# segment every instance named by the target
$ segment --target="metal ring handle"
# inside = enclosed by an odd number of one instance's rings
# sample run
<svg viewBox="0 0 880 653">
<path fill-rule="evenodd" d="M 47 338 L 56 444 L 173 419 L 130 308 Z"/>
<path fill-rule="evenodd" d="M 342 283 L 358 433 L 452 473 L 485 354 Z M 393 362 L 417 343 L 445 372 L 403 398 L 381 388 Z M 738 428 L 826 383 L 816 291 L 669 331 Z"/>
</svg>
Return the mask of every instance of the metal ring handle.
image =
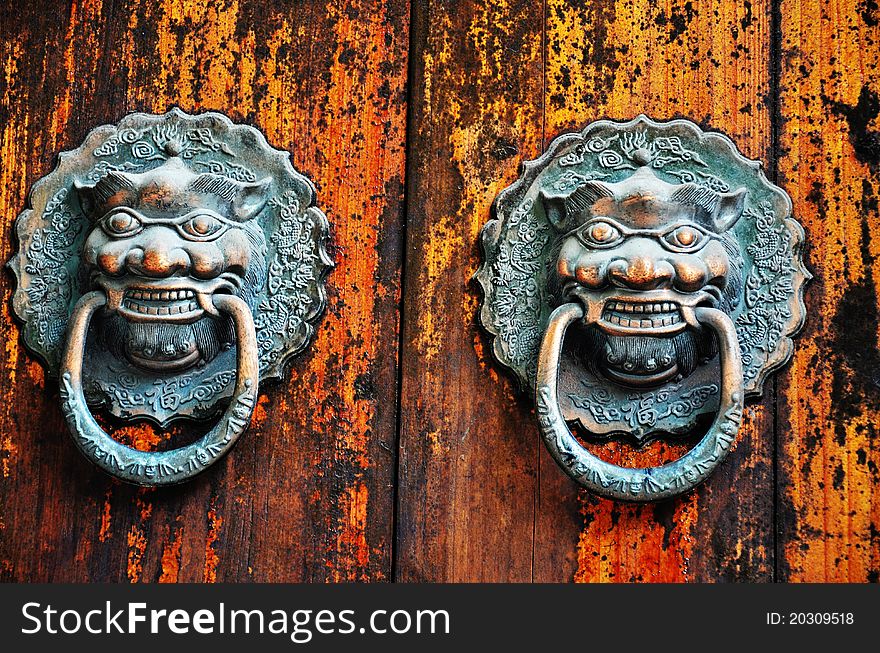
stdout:
<svg viewBox="0 0 880 653">
<path fill-rule="evenodd" d="M 570 324 L 585 316 L 580 304 L 568 303 L 559 307 L 551 314 L 548 326 L 542 341 L 538 363 L 536 391 L 536 405 L 542 436 L 552 456 L 571 478 L 594 493 L 609 498 L 630 501 L 652 501 L 677 496 L 693 488 L 706 479 L 727 454 L 741 424 L 743 404 L 743 379 L 739 345 L 732 320 L 720 310 L 700 307 L 695 310 L 698 321 L 714 330 L 718 337 L 721 367 L 720 407 L 714 421 L 701 441 L 680 459 L 662 466 L 647 468 L 625 468 L 604 461 L 587 451 L 570 432 L 558 405 L 557 382 L 560 355 L 565 332 Z"/>
<path fill-rule="evenodd" d="M 237 373 L 233 398 L 217 424 L 198 441 L 184 447 L 164 452 L 145 452 L 123 445 L 112 438 L 98 425 L 87 406 L 82 388 L 82 365 L 89 324 L 94 313 L 106 304 L 107 298 L 102 291 L 93 291 L 82 297 L 76 305 L 70 319 L 69 333 L 61 367 L 61 386 L 62 408 L 69 428 L 80 451 L 96 465 L 113 476 L 131 483 L 147 486 L 173 485 L 191 478 L 207 468 L 228 452 L 249 424 L 257 400 L 259 364 L 255 328 L 250 307 L 241 299 L 232 295 L 215 295 L 212 300 L 217 309 L 233 318 L 237 339 Z"/>
</svg>

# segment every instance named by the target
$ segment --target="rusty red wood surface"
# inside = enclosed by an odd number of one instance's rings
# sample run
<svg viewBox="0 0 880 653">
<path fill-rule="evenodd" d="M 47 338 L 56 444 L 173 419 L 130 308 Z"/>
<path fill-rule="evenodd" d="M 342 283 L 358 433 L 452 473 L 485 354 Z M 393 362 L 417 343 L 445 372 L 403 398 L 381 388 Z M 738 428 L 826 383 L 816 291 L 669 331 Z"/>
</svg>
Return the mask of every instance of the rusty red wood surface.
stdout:
<svg viewBox="0 0 880 653">
<path fill-rule="evenodd" d="M 878 190 L 880 183 L 879 9 L 865 0 L 753 0 L 749 2 L 628 0 L 297 2 L 163 0 L 157 3 L 58 0 L 47 5 L 8 3 L 0 9 L 1 260 L 13 252 L 12 224 L 32 183 L 51 169 L 56 152 L 77 146 L 89 129 L 134 111 L 217 110 L 262 129 L 318 187 L 318 202 L 330 218 L 336 269 L 329 278 L 329 308 L 312 347 L 292 365 L 289 381 L 264 388 L 254 423 L 230 456 L 193 483 L 165 490 L 139 490 L 108 480 L 80 458 L 63 427 L 56 384 L 24 350 L 10 312 L 11 274 L 0 278 L 5 300 L 0 311 L 0 581 L 602 581 L 879 581 L 880 566 L 877 427 L 880 407 Z M 555 136 L 601 118 L 626 119 L 643 112 L 656 119 L 683 117 L 727 134 L 789 192 L 808 239 L 807 261 L 816 278 L 807 290 L 808 320 L 791 364 L 749 405 L 734 452 L 704 487 L 680 499 L 644 506 L 611 503 L 579 490 L 552 462 L 539 439 L 529 399 L 494 362 L 476 316 L 480 297 L 470 278 L 481 260 L 476 239 L 497 193 L 517 178 L 521 161 L 537 157 Z M 624 464 L 654 463 L 682 453 L 680 447 L 658 443 L 636 452 L 626 444 L 593 445 L 604 456 Z M 178 435 L 136 425 L 117 434 L 140 447 L 153 448 Z"/>
<path fill-rule="evenodd" d="M 290 150 L 294 165 L 316 183 L 320 205 L 332 222 L 332 253 L 337 266 L 328 283 L 330 308 L 310 349 L 292 364 L 289 381 L 263 389 L 254 423 L 231 455 L 194 482 L 167 490 L 136 489 L 113 482 L 90 467 L 78 454 L 64 430 L 56 384 L 22 348 L 8 302 L 3 302 L 0 432 L 0 579 L 36 581 L 271 581 L 384 580 L 390 578 L 396 429 L 397 334 L 402 243 L 408 29 L 409 12 L 406 2 L 294 3 L 237 2 L 85 2 L 6 3 L 0 23 L 3 68 L 1 113 L 3 158 L 0 191 L 5 227 L 0 235 L 0 259 L 12 254 L 12 219 L 23 208 L 28 187 L 51 169 L 56 152 L 77 147 L 89 129 L 135 111 L 163 112 L 175 104 L 189 111 L 218 110 L 262 129 L 273 146 Z M 166 437 L 149 427 L 133 427 L 119 435 L 149 449 Z M 12 275 L 3 275 L 4 294 L 11 292 Z"/>
</svg>

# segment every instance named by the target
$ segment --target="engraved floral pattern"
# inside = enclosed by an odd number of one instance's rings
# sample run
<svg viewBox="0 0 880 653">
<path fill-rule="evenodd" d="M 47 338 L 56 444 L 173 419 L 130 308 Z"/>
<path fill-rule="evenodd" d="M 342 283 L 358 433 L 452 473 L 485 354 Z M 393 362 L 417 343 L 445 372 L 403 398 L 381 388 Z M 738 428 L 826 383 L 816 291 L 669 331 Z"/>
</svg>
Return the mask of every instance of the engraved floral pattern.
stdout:
<svg viewBox="0 0 880 653">
<path fill-rule="evenodd" d="M 155 379 L 152 388 L 141 391 L 142 384 L 139 378 L 127 370 L 118 368 L 114 370 L 116 381 L 106 386 L 106 391 L 113 394 L 119 406 L 124 410 L 148 407 L 154 412 L 176 411 L 182 406 L 195 402 L 201 404 L 209 401 L 222 392 L 235 380 L 236 374 L 235 370 L 223 370 L 199 381 L 195 374 L 186 374 L 166 379 Z"/>
<path fill-rule="evenodd" d="M 586 395 L 570 394 L 568 397 L 575 406 L 589 411 L 598 424 L 611 424 L 622 422 L 628 425 L 636 436 L 644 435 L 656 428 L 665 419 L 672 417 L 688 417 L 705 406 L 718 392 L 718 386 L 713 383 L 698 386 L 682 393 L 683 386 L 679 384 L 666 386 L 657 390 L 629 393 L 623 401 L 616 401 L 606 387 L 585 381 Z"/>
<path fill-rule="evenodd" d="M 171 144 L 182 159 L 191 159 L 197 155 L 209 152 L 221 152 L 230 156 L 235 156 L 226 143 L 216 138 L 211 130 L 205 127 L 187 128 L 179 122 L 170 121 L 161 123 L 144 129 L 120 129 L 93 151 L 94 157 L 103 157 L 119 155 L 126 147 L 133 158 L 145 161 L 167 159 L 169 154 L 166 148 Z"/>
<path fill-rule="evenodd" d="M 769 355 L 775 351 L 784 335 L 786 323 L 792 315 L 789 301 L 794 292 L 793 281 L 795 272 L 791 264 L 791 235 L 786 226 L 778 221 L 769 202 L 764 201 L 755 209 L 746 209 L 743 219 L 754 221 L 756 237 L 747 248 L 747 253 L 752 257 L 753 265 L 746 279 L 744 301 L 746 309 L 736 320 L 736 328 L 741 350 L 744 376 L 747 385 L 757 378 Z"/>
<path fill-rule="evenodd" d="M 682 393 L 683 386 L 679 384 L 670 385 L 659 389 L 627 394 L 624 400 L 616 400 L 605 386 L 584 382 L 587 391 L 586 395 L 569 394 L 569 398 L 576 407 L 589 411 L 598 424 L 626 423 L 636 437 L 642 436 L 657 428 L 665 419 L 689 417 L 704 407 L 718 392 L 719 388 L 717 384 L 700 385 Z"/>
<path fill-rule="evenodd" d="M 705 186 L 715 191 L 723 193 L 730 191 L 730 186 L 725 182 L 716 176 L 701 170 L 666 170 L 667 173 L 678 178 L 681 183 L 693 183 L 698 185 Z"/>
<path fill-rule="evenodd" d="M 627 169 L 636 169 L 641 163 L 636 160 L 638 151 L 645 151 L 649 157 L 648 165 L 656 169 L 662 169 L 671 164 L 694 164 L 705 167 L 706 163 L 695 151 L 685 147 L 679 136 L 657 136 L 650 138 L 645 129 L 604 136 L 594 136 L 558 159 L 559 165 L 563 167 L 579 165 L 586 162 L 589 154 L 595 155 L 597 164 L 602 167 L 616 170 Z M 691 182 L 700 183 L 702 179 L 708 182 L 714 179 L 720 182 L 717 177 L 707 173 L 697 172 L 692 174 Z"/>
<path fill-rule="evenodd" d="M 534 221 L 531 212 L 534 201 L 530 198 L 523 202 L 513 213 L 506 223 L 505 234 L 501 239 L 496 261 L 492 267 L 493 301 L 497 316 L 494 326 L 510 358 L 515 364 L 526 366 L 533 375 L 542 334 L 540 326 L 543 298 L 537 282 L 542 273 L 541 255 L 550 238 L 550 226 Z"/>
<path fill-rule="evenodd" d="M 261 370 L 279 362 L 286 341 L 304 337 L 303 329 L 309 329 L 306 320 L 316 300 L 314 294 L 308 291 L 316 281 L 320 257 L 318 250 L 319 244 L 314 235 L 316 225 L 311 212 L 303 209 L 296 193 L 287 191 L 282 197 L 270 199 L 270 204 L 280 215 L 279 229 L 271 235 L 270 242 L 275 251 L 269 266 L 269 275 L 267 285 L 268 296 L 260 304 L 258 317 L 255 322 L 260 353 Z"/>
<path fill-rule="evenodd" d="M 83 230 L 82 225 L 73 220 L 73 215 L 65 203 L 69 191 L 63 187 L 48 201 L 42 215 L 43 226 L 33 231 L 29 242 L 23 244 L 22 250 L 26 262 L 24 270 L 33 278 L 26 290 L 28 302 L 25 312 L 39 346 L 47 350 L 56 350 L 63 344 L 68 320 L 68 310 L 72 295 L 72 275 L 67 266 L 71 260 L 76 260 Z"/>
<path fill-rule="evenodd" d="M 210 173 L 224 176 L 242 182 L 256 182 L 256 176 L 253 172 L 243 165 L 239 165 L 229 162 L 212 160 L 210 161 L 194 161 L 194 165 L 198 168 L 201 168 Z"/>
</svg>

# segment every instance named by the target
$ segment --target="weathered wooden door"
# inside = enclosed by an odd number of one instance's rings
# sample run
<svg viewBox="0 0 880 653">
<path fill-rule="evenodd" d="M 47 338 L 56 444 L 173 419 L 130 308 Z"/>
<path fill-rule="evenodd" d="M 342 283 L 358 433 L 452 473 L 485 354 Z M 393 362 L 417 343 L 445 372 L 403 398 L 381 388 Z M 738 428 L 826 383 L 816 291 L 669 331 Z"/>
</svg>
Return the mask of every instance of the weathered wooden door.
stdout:
<svg viewBox="0 0 880 653">
<path fill-rule="evenodd" d="M 16 246 L 11 228 L 32 184 L 51 169 L 56 152 L 75 148 L 91 128 L 135 111 L 216 110 L 260 128 L 317 186 L 320 205 L 330 218 L 335 269 L 329 280 L 329 310 L 308 353 L 294 362 L 289 381 L 263 389 L 253 426 L 230 455 L 191 483 L 168 489 L 136 489 L 104 477 L 79 456 L 65 431 L 56 383 L 24 349 L 9 306 L 13 276 L 3 275 L 0 448 L 0 578 L 9 581 L 880 581 L 880 443 L 880 299 L 880 214 L 880 33 L 876 3 L 852 0 L 654 3 L 647 0 L 456 2 L 111 2 L 4 3 L 0 28 L 2 145 L 0 258 L 7 260 Z M 763 161 L 769 177 L 788 191 L 807 234 L 807 261 L 816 278 L 807 289 L 808 324 L 795 341 L 794 359 L 750 405 L 734 452 L 705 485 L 681 499 L 637 507 L 593 498 L 558 471 L 539 439 L 529 400 L 493 362 L 476 317 L 480 297 L 470 279 L 480 262 L 477 237 L 497 193 L 517 177 L 521 160 L 536 158 L 553 137 L 604 117 L 625 119 L 643 112 L 658 120 L 681 116 L 729 135 L 745 155 Z M 604 457 L 631 464 L 655 463 L 679 452 L 674 446 L 600 446 Z M 117 437 L 144 449 L 159 446 L 168 434 L 147 425 L 117 430 Z"/>
</svg>

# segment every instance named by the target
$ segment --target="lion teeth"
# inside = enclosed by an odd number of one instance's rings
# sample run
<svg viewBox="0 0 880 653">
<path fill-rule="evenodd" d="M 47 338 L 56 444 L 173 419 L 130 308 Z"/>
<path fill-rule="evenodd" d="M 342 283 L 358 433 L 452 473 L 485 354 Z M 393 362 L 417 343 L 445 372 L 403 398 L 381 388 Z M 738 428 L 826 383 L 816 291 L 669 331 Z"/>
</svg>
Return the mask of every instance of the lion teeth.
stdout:
<svg viewBox="0 0 880 653">
<path fill-rule="evenodd" d="M 678 305 L 673 302 L 660 302 L 656 303 L 636 302 L 631 303 L 627 302 L 609 301 L 605 307 L 605 311 L 615 311 L 632 314 L 641 313 L 665 313 L 678 312 Z"/>
<path fill-rule="evenodd" d="M 131 300 L 162 301 L 173 301 L 189 299 L 194 299 L 196 295 L 194 291 L 190 290 L 159 290 L 155 291 L 143 290 L 132 290 L 125 293 L 125 298 Z"/>
<path fill-rule="evenodd" d="M 187 290 L 173 291 L 152 291 L 139 290 L 127 292 L 121 304 L 130 311 L 143 315 L 162 316 L 172 316 L 189 314 L 200 310 L 194 291 Z M 144 302 L 166 302 L 162 304 L 142 303 Z"/>
<path fill-rule="evenodd" d="M 602 319 L 608 323 L 635 329 L 646 329 L 670 326 L 681 322 L 682 318 L 678 304 L 671 302 L 660 302 L 656 303 L 608 301 L 603 311 Z"/>
</svg>

